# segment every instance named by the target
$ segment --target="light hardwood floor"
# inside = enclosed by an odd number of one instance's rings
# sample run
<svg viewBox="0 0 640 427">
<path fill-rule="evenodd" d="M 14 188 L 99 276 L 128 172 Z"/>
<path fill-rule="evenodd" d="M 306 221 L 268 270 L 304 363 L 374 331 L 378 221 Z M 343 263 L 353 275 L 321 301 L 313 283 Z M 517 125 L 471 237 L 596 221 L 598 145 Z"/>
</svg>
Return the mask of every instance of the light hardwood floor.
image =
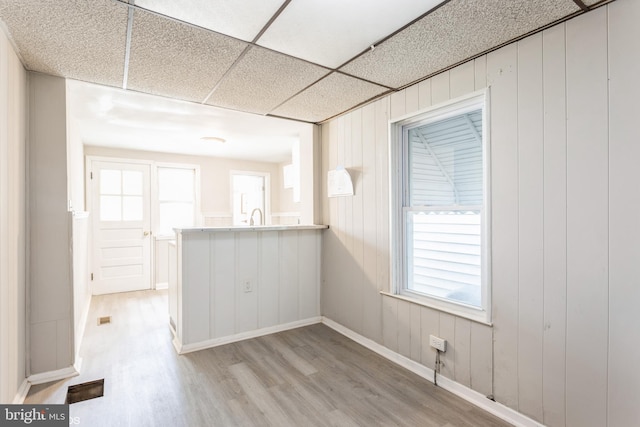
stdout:
<svg viewBox="0 0 640 427">
<path fill-rule="evenodd" d="M 448 427 L 457 426 L 507 426 L 504 422 L 374 353 L 323 325 L 319 324 L 179 356 L 174 351 L 167 322 L 167 291 L 144 291 L 93 297 L 82 350 L 83 363 L 81 375 L 72 379 L 32 387 L 25 403 L 63 403 L 68 385 L 105 378 L 105 397 L 69 405 L 73 423 L 84 426 L 330 426 L 387 425 Z M 112 316 L 112 324 L 98 326 L 96 319 L 101 316 Z"/>
</svg>

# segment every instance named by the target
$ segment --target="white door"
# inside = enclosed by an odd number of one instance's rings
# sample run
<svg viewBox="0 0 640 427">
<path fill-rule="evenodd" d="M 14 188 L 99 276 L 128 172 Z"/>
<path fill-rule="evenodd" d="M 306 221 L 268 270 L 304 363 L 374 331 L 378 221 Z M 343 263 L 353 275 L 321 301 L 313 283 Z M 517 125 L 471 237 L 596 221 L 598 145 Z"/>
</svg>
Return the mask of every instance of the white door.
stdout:
<svg viewBox="0 0 640 427">
<path fill-rule="evenodd" d="M 151 279 L 150 165 L 145 164 L 121 163 L 102 161 L 91 161 L 91 206 L 93 229 L 93 247 L 92 262 L 93 294 L 102 294 L 151 289 Z"/>
</svg>

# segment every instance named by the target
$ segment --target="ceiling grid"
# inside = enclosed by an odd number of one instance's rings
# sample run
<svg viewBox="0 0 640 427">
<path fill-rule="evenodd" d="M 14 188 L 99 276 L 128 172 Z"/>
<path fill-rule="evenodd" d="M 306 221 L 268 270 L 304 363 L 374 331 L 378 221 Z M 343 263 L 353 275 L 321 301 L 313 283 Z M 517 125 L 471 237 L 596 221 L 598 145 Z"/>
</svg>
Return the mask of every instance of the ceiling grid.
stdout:
<svg viewBox="0 0 640 427">
<path fill-rule="evenodd" d="M 326 0 L 176 0 L 169 2 L 161 0 L 43 0 L 34 3 L 18 0 L 0 0 L 0 17 L 17 47 L 27 69 L 89 82 L 257 114 L 279 116 L 301 121 L 321 122 L 394 90 L 400 90 L 408 85 L 530 33 L 603 4 L 603 0 L 485 0 L 481 2 L 462 0 L 403 0 L 385 2 Z"/>
</svg>

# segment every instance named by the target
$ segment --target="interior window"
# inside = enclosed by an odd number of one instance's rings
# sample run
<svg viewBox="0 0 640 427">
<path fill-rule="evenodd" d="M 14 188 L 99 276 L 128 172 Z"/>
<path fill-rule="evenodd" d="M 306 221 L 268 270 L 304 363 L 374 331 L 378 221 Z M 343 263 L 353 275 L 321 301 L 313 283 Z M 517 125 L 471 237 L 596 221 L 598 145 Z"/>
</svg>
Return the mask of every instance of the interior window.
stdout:
<svg viewBox="0 0 640 427">
<path fill-rule="evenodd" d="M 158 167 L 157 171 L 158 175 L 158 185 L 159 223 L 157 233 L 160 235 L 169 235 L 173 234 L 173 228 L 186 227 L 195 225 L 195 170 L 191 168 L 165 167 Z"/>
</svg>

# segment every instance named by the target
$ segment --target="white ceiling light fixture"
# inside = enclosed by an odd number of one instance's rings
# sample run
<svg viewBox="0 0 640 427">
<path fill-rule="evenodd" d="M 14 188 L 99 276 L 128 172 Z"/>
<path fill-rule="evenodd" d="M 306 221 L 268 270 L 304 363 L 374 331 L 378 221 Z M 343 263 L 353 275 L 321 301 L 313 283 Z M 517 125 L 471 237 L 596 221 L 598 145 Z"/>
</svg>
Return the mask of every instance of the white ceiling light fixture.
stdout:
<svg viewBox="0 0 640 427">
<path fill-rule="evenodd" d="M 225 143 L 226 141 L 226 139 L 220 137 L 210 136 L 203 136 L 205 137 L 201 137 L 200 140 L 212 142 Z"/>
</svg>

